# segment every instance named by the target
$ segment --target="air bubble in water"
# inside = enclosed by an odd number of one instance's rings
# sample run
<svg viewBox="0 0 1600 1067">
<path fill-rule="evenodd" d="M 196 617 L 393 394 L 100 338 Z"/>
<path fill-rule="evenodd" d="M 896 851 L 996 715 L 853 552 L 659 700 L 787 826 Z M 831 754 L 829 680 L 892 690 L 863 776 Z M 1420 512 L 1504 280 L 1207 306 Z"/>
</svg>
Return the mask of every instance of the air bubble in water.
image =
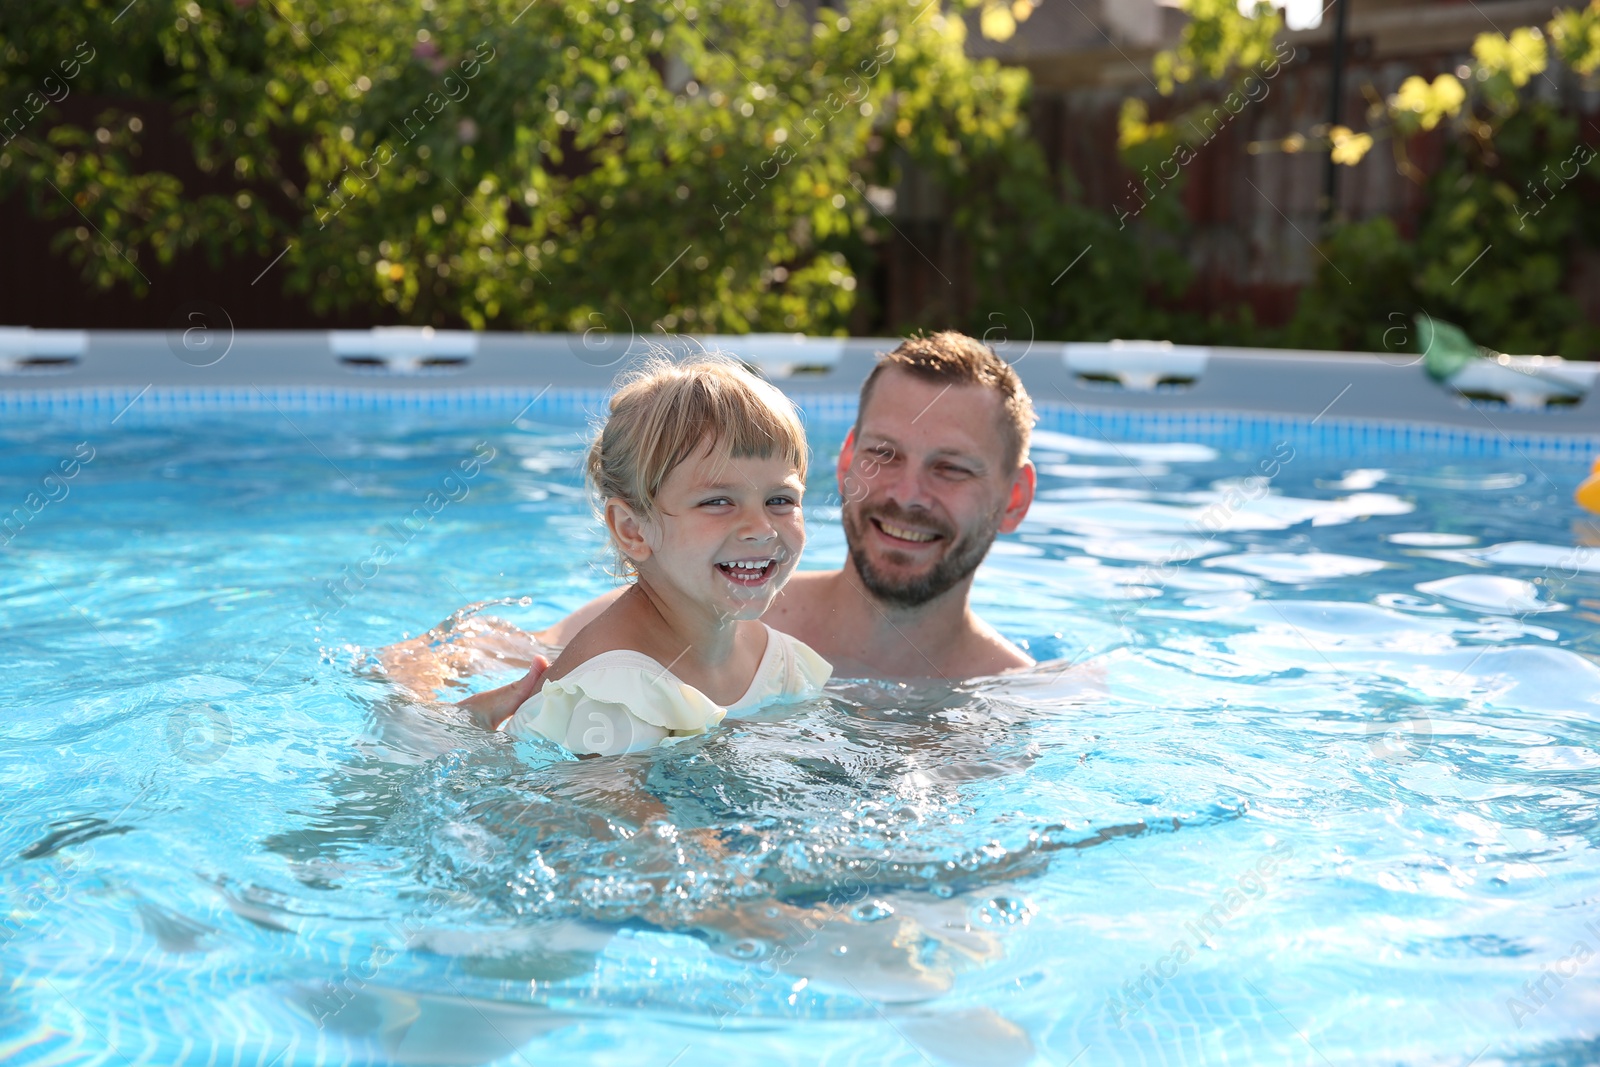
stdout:
<svg viewBox="0 0 1600 1067">
<path fill-rule="evenodd" d="M 894 908 L 886 902 L 878 899 L 874 899 L 857 904 L 851 911 L 851 918 L 859 922 L 872 922 L 882 920 L 894 914 Z"/>
<path fill-rule="evenodd" d="M 532 602 L 531 596 L 522 596 L 518 601 L 519 606 L 523 607 L 527 607 L 531 606 Z"/>
<path fill-rule="evenodd" d="M 831 954 L 842 957 L 848 954 L 848 946 L 844 945 L 839 945 L 831 949 Z"/>
<path fill-rule="evenodd" d="M 983 922 L 993 925 L 1013 925 L 1029 922 L 1035 911 L 1026 900 L 1006 897 L 997 897 L 988 901 L 978 909 L 977 915 Z"/>
<path fill-rule="evenodd" d="M 946 884 L 937 884 L 931 887 L 931 892 L 937 897 L 944 899 L 948 899 L 954 896 L 954 889 L 950 886 Z"/>
<path fill-rule="evenodd" d="M 767 945 L 762 941 L 755 939 L 741 939 L 729 947 L 729 954 L 739 960 L 752 960 L 759 959 L 767 953 Z"/>
</svg>

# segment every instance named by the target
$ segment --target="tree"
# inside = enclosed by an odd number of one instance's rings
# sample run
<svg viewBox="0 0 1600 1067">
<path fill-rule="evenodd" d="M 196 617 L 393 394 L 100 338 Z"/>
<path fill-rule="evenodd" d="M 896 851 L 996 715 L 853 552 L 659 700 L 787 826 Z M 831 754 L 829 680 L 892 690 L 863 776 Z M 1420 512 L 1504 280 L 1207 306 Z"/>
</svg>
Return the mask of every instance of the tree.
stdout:
<svg viewBox="0 0 1600 1067">
<path fill-rule="evenodd" d="M 980 251 L 982 293 L 1012 292 L 1011 277 L 1055 274 L 1064 243 L 1094 233 L 1107 254 L 1082 275 L 1084 295 L 1099 291 L 1136 310 L 1145 257 L 1103 233 L 1103 220 L 1056 189 L 1023 121 L 1027 74 L 964 56 L 964 21 L 935 0 L 853 0 L 846 10 L 752 0 L 527 4 L 525 0 L 425 0 L 396 4 L 321 5 L 307 0 L 146 0 L 134 5 L 15 0 L 0 15 L 0 102 L 25 110 L 65 59 L 84 51 L 68 90 L 95 103 L 92 121 L 36 114 L 0 146 L 0 195 L 21 189 L 37 211 L 64 221 L 59 243 L 94 285 L 145 287 L 144 266 L 196 247 L 215 257 L 284 255 L 279 277 L 322 309 L 391 305 L 409 322 L 526 329 L 747 330 L 842 331 L 858 296 L 862 268 L 892 225 L 874 204 L 909 165 L 942 182 L 960 229 Z M 166 129 L 186 147 L 194 166 L 143 166 L 145 142 Z"/>
<path fill-rule="evenodd" d="M 1419 311 L 1462 324 L 1473 337 L 1505 351 L 1587 355 L 1600 346 L 1600 331 L 1585 321 L 1577 304 L 1563 289 L 1567 268 L 1579 248 L 1600 245 L 1600 224 L 1581 206 L 1593 201 L 1600 172 L 1576 122 L 1537 97 L 1535 78 L 1552 84 L 1551 52 L 1577 78 L 1590 79 L 1600 67 L 1600 0 L 1583 8 L 1558 11 L 1542 26 L 1479 34 L 1462 69 L 1433 77 L 1411 76 L 1387 99 L 1368 84 L 1370 130 L 1321 125 L 1251 149 L 1296 152 L 1311 148 L 1329 152 L 1336 164 L 1355 166 L 1381 141 L 1390 142 L 1398 172 L 1429 189 L 1415 241 L 1404 241 L 1390 219 L 1338 224 L 1324 239 L 1318 276 L 1302 294 L 1295 318 L 1280 339 L 1298 347 L 1383 350 L 1410 334 L 1394 327 Z M 1254 17 L 1240 14 L 1230 0 L 1184 0 L 1191 21 L 1178 48 L 1155 61 L 1164 94 L 1203 75 L 1237 89 L 1279 28 L 1277 17 L 1261 3 Z M 1182 120 L 1150 124 L 1141 102 L 1131 100 L 1125 109 L 1121 147 L 1131 166 L 1169 147 Z M 1448 137 L 1444 162 L 1432 176 L 1411 163 L 1407 147 L 1413 138 L 1436 131 Z"/>
</svg>

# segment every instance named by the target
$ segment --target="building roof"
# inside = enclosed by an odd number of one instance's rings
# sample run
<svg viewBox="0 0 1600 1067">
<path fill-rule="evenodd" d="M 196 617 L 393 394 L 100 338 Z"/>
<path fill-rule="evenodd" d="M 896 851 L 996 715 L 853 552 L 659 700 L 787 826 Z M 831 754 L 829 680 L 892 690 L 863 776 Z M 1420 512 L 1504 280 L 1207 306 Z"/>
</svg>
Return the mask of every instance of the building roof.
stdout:
<svg viewBox="0 0 1600 1067">
<path fill-rule="evenodd" d="M 969 54 L 1029 68 L 1042 89 L 1121 88 L 1148 84 L 1151 60 L 1158 51 L 1177 45 L 1186 17 L 1176 6 L 1177 0 L 1042 0 L 1009 41 L 999 42 L 984 38 L 978 30 L 978 11 L 967 12 Z M 1375 59 L 1467 51 L 1477 34 L 1546 22 L 1553 8 L 1584 6 L 1581 2 L 1554 3 L 1550 0 L 1477 0 L 1465 4 L 1448 0 L 1347 0 L 1352 3 L 1347 31 L 1363 56 Z M 1333 18 L 1326 15 L 1318 27 L 1286 32 L 1286 39 L 1297 46 L 1314 47 L 1332 42 Z"/>
</svg>

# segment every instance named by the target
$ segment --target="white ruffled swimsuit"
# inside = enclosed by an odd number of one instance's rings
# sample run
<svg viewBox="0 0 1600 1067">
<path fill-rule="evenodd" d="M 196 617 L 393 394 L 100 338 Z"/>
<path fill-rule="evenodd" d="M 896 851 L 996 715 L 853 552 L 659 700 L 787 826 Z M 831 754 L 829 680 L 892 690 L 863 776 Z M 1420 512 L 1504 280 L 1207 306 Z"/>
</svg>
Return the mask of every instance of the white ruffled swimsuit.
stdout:
<svg viewBox="0 0 1600 1067">
<path fill-rule="evenodd" d="M 614 754 L 648 749 L 668 738 L 704 734 L 728 715 L 752 711 L 767 704 L 806 699 L 818 693 L 831 675 L 831 665 L 807 645 L 767 626 L 767 646 L 748 690 L 726 709 L 692 686 L 683 682 L 653 657 L 631 650 L 611 650 L 589 659 L 558 680 L 549 680 L 499 728 L 517 737 L 541 737 L 558 742 L 574 753 Z"/>
</svg>

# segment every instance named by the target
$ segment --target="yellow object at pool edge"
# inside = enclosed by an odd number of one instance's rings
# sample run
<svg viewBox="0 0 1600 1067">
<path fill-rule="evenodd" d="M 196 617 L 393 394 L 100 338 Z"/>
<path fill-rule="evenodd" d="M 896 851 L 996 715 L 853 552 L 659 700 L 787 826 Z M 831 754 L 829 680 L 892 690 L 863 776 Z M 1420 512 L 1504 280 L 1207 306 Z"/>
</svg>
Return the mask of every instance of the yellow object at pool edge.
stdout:
<svg viewBox="0 0 1600 1067">
<path fill-rule="evenodd" d="M 1581 483 L 1575 493 L 1575 500 L 1582 507 L 1591 512 L 1600 514 L 1600 459 L 1597 459 L 1588 478 Z"/>
</svg>

